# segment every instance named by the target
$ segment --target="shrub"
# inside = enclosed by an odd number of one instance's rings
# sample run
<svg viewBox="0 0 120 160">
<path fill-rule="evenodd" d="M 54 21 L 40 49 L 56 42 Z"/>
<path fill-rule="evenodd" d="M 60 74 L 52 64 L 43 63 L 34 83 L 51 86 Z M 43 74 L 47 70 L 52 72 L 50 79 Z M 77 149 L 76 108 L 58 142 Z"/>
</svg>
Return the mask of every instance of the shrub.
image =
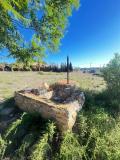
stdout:
<svg viewBox="0 0 120 160">
<path fill-rule="evenodd" d="M 100 138 L 98 137 L 96 142 L 96 146 L 94 152 L 94 159 L 99 160 L 97 159 L 104 160 L 119 160 L 120 158 L 120 121 L 117 123 L 116 124 L 115 128 L 110 131 L 112 132 L 109 132 L 102 137 Z"/>
<path fill-rule="evenodd" d="M 14 154 L 19 154 L 19 152 L 21 152 L 22 148 L 24 151 L 24 146 L 26 149 L 26 145 L 30 145 L 28 144 L 33 142 L 28 142 L 30 141 L 28 139 L 27 137 L 29 137 L 29 135 L 32 137 L 32 135 L 35 137 L 35 142 L 38 136 L 44 127 L 46 123 L 45 120 L 42 119 L 39 114 L 32 114 L 24 113 L 21 117 L 21 118 L 16 120 L 16 121 L 11 124 L 4 135 L 4 139 L 8 142 L 6 150 L 6 155 L 10 156 L 9 155 L 14 157 Z M 32 141 L 32 138 L 31 139 L 31 140 Z M 14 152 L 15 151 L 17 152 Z"/>
<path fill-rule="evenodd" d="M 18 148 L 15 152 L 15 155 L 13 156 L 13 160 L 18 160 L 18 159 L 22 160 L 27 159 L 28 153 L 27 154 L 28 148 L 30 148 L 32 146 L 36 138 L 34 133 L 29 133 L 31 134 L 27 134 L 22 141 L 21 146 L 20 144 L 19 150 Z"/>
<path fill-rule="evenodd" d="M 115 54 L 114 58 L 112 59 L 102 71 L 103 75 L 104 78 L 107 83 L 107 85 L 109 92 L 110 96 L 111 96 L 116 99 L 119 99 L 120 101 L 120 54 Z"/>
<path fill-rule="evenodd" d="M 115 133 L 115 129 L 118 132 L 120 128 L 118 129 L 117 124 L 119 124 L 120 123 L 116 123 L 115 119 L 106 112 L 105 113 L 104 109 L 99 106 L 100 107 L 96 107 L 94 106 L 88 111 L 84 111 L 78 115 L 77 121 L 76 124 L 76 132 L 78 135 L 78 139 L 80 146 L 82 146 L 84 148 L 83 153 L 83 159 L 87 159 L 99 160 L 99 159 L 103 160 L 107 160 L 111 158 L 112 155 L 112 151 L 112 145 L 114 145 L 113 150 L 114 148 L 114 152 L 118 154 L 117 156 L 119 156 L 119 145 L 117 145 L 116 141 L 117 139 L 120 140 L 119 133 L 116 134 L 115 142 L 114 143 L 113 132 Z M 111 154 L 111 156 L 109 155 L 104 156 L 102 155 L 106 152 L 110 152 L 108 153 Z M 102 146 L 103 144 L 104 146 L 104 148 L 101 152 Z M 110 145 L 111 147 L 110 149 L 109 146 Z M 111 140 L 111 141 L 108 140 L 112 139 Z M 117 160 L 117 159 L 118 158 L 114 159 Z M 114 128 L 116 128 L 117 126 L 117 129 Z M 111 145 L 110 144 L 108 143 L 111 143 Z"/>
<path fill-rule="evenodd" d="M 83 152 L 84 154 L 84 149 L 79 143 L 77 137 L 77 135 L 69 131 L 67 132 L 66 132 L 63 138 L 63 140 L 60 147 L 60 153 L 56 159 L 59 160 L 82 160 Z"/>
<path fill-rule="evenodd" d="M 41 135 L 37 142 L 32 148 L 32 153 L 30 157 L 30 160 L 45 160 L 51 157 L 51 152 L 52 150 L 50 144 L 52 142 L 54 133 L 55 133 L 55 127 L 53 123 L 48 123 L 48 125 L 46 129 L 46 131 L 41 138 Z"/>
<path fill-rule="evenodd" d="M 4 156 L 6 148 L 6 144 L 5 140 L 2 139 L 1 134 L 0 137 L 0 160 L 2 160 Z"/>
</svg>

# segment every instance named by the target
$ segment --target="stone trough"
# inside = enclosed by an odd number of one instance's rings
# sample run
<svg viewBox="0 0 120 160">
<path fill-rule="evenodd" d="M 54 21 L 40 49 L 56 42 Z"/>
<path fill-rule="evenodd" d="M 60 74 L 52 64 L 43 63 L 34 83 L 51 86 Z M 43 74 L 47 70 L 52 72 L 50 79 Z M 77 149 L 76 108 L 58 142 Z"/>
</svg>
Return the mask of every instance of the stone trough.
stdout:
<svg viewBox="0 0 120 160">
<path fill-rule="evenodd" d="M 81 109 L 84 103 L 85 99 L 83 92 L 82 92 L 77 88 L 73 85 L 54 84 L 49 87 L 46 85 L 43 87 L 36 89 L 31 89 L 15 92 L 15 101 L 18 107 L 24 111 L 27 112 L 31 113 L 35 112 L 40 113 L 40 114 L 43 118 L 50 119 L 54 120 L 58 127 L 60 131 L 64 132 L 65 131 L 69 129 L 70 130 L 71 130 L 76 120 L 77 112 L 79 112 Z"/>
</svg>

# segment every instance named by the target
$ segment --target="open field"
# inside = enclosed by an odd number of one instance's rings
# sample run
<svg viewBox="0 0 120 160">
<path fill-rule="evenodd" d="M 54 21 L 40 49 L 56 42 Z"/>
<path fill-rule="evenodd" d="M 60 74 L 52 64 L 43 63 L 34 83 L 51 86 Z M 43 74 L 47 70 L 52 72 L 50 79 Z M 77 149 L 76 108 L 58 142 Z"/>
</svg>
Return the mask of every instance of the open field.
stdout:
<svg viewBox="0 0 120 160">
<path fill-rule="evenodd" d="M 66 73 L 61 73 L 43 72 L 6 72 L 0 72 L 0 99 L 7 98 L 8 98 L 14 95 L 14 91 L 16 91 L 24 88 L 35 87 L 39 86 L 41 83 L 46 82 L 49 84 L 52 83 L 56 82 L 62 79 L 66 79 Z M 74 73 L 70 73 L 70 79 L 75 81 L 80 87 L 84 89 L 95 90 L 100 90 L 104 88 L 105 87 L 105 83 L 102 77 L 93 76 L 89 74 L 84 74 L 80 72 L 72 72 Z"/>
</svg>

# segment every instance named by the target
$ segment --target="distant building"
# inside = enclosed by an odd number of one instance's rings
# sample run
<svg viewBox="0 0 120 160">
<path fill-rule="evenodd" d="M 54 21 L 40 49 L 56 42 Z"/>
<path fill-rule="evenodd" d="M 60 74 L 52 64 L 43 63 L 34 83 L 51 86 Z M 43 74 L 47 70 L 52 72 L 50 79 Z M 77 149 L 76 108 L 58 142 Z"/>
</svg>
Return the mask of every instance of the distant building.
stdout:
<svg viewBox="0 0 120 160">
<path fill-rule="evenodd" d="M 89 73 L 95 75 L 101 75 L 101 68 L 99 67 L 93 67 L 89 68 L 80 68 L 80 72 L 81 71 L 84 73 Z"/>
<path fill-rule="evenodd" d="M 4 70 L 5 71 L 12 71 L 12 67 L 9 65 L 5 65 Z"/>
</svg>

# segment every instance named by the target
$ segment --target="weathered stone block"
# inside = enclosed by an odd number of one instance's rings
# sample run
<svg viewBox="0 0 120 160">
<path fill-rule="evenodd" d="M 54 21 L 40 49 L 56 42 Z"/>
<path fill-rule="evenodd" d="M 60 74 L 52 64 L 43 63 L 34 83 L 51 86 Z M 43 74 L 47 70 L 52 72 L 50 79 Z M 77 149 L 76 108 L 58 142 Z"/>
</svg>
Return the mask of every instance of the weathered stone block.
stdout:
<svg viewBox="0 0 120 160">
<path fill-rule="evenodd" d="M 60 131 L 64 132 L 65 131 L 68 130 L 68 129 L 71 130 L 76 120 L 77 112 L 80 111 L 83 105 L 85 100 L 84 94 L 82 92 L 79 92 L 79 94 L 77 93 L 77 98 L 75 98 L 75 92 L 73 91 L 73 93 L 71 92 L 71 90 L 70 90 L 70 93 L 68 94 L 69 95 L 69 97 L 68 96 L 66 96 L 67 97 L 67 100 L 69 98 L 69 101 L 67 103 L 65 99 L 64 103 L 59 103 L 53 100 L 53 98 L 55 93 L 54 93 L 54 91 L 49 91 L 43 95 L 37 96 L 37 95 L 34 95 L 29 93 L 23 93 L 23 92 L 15 92 L 15 101 L 18 107 L 24 111 L 26 111 L 26 112 L 30 112 L 30 113 L 37 112 L 40 113 L 41 116 L 44 118 L 47 118 L 48 119 L 48 118 L 54 120 L 56 123 Z M 72 95 L 70 96 L 69 94 L 71 93 Z M 70 97 L 71 97 L 71 101 L 70 101 Z"/>
</svg>

